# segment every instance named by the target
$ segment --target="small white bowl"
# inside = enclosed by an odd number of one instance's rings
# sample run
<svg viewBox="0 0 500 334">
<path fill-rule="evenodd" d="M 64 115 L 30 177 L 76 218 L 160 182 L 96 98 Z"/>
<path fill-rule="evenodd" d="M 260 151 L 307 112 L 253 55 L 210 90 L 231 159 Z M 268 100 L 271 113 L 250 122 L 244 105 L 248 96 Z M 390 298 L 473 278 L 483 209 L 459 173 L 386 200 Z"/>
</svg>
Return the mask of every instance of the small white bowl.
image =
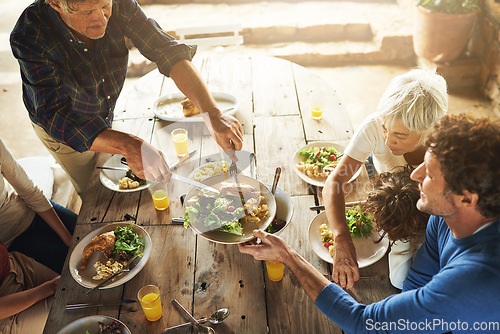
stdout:
<svg viewBox="0 0 500 334">
<path fill-rule="evenodd" d="M 278 187 L 276 187 L 275 195 L 276 205 L 277 206 L 275 218 L 281 219 L 287 222 L 286 223 L 285 226 L 277 232 L 273 233 L 275 235 L 280 235 L 283 231 L 290 223 L 292 219 L 293 215 L 293 204 L 289 195 L 285 191 Z M 271 188 L 271 186 L 268 187 Z"/>
</svg>

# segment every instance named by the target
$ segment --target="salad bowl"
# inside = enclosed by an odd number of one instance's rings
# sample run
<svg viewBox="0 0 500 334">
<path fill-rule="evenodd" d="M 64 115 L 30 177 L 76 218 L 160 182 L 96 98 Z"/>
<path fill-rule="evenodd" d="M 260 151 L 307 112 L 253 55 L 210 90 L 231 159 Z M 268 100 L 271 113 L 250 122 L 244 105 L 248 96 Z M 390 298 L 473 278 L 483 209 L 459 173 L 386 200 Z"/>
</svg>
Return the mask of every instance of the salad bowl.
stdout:
<svg viewBox="0 0 500 334">
<path fill-rule="evenodd" d="M 238 176 L 241 187 L 250 185 L 253 189 L 257 189 L 264 198 L 264 202 L 267 206 L 268 212 L 266 216 L 262 218 L 260 222 L 245 222 L 241 223 L 241 230 L 236 226 L 232 228 L 234 222 L 241 218 L 245 215 L 243 206 L 237 202 L 241 203 L 241 199 L 237 196 L 225 195 L 217 195 L 213 193 L 202 192 L 199 188 L 194 188 L 189 191 L 184 201 L 185 221 L 185 227 L 190 227 L 195 233 L 208 240 L 213 242 L 225 244 L 236 244 L 245 242 L 255 238 L 252 233 L 254 229 L 261 229 L 265 230 L 271 223 L 275 217 L 277 208 L 275 197 L 271 193 L 268 187 L 256 179 L 241 174 Z M 210 177 L 201 182 L 219 190 L 223 183 L 232 184 L 228 174 L 223 174 Z M 220 200 L 214 199 L 219 202 L 230 201 L 222 211 L 215 207 L 213 199 L 214 195 L 225 200 Z M 212 220 L 205 217 L 212 217 L 218 222 L 211 224 Z M 203 199 L 212 197 L 209 204 Z M 234 212 L 234 215 L 227 214 L 227 211 Z M 220 220 L 214 216 L 220 217 Z"/>
</svg>

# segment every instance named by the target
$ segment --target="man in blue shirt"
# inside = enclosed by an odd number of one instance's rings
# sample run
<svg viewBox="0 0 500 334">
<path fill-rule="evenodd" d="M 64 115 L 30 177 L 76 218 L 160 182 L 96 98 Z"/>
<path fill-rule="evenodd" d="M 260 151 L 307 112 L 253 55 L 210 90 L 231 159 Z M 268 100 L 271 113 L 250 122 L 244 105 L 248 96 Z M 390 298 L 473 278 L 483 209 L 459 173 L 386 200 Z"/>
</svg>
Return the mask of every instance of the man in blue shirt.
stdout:
<svg viewBox="0 0 500 334">
<path fill-rule="evenodd" d="M 56 159 L 69 175 L 78 193 L 83 195 L 96 161 L 96 152 L 124 154 L 129 165 L 136 175 L 142 178 L 161 180 L 168 179 L 170 174 L 167 164 L 157 149 L 140 138 L 127 133 L 111 129 L 115 104 L 124 83 L 128 61 L 128 49 L 125 42 L 126 37 L 150 60 L 156 63 L 161 73 L 172 78 L 180 90 L 197 106 L 216 141 L 224 150 L 242 149 L 242 126 L 236 119 L 221 112 L 191 61 L 196 51 L 195 47 L 179 43 L 171 36 L 165 33 L 155 21 L 147 17 L 135 0 L 38 0 L 23 11 L 11 34 L 10 40 L 13 53 L 20 65 L 23 84 L 23 99 L 36 133 Z"/>
<path fill-rule="evenodd" d="M 295 275 L 316 306 L 347 333 L 389 333 L 393 332 L 440 333 L 444 332 L 481 333 L 500 333 L 500 210 L 500 120 L 474 119 L 464 115 L 443 117 L 429 134 L 426 141 L 427 151 L 423 162 L 412 174 L 412 179 L 419 181 L 420 197 L 417 203 L 417 209 L 432 215 L 429 220 L 424 243 L 417 254 L 404 284 L 402 292 L 370 305 L 360 304 L 338 286 L 328 281 L 316 269 L 278 237 L 259 230 L 254 231 L 254 235 L 261 239 L 261 243 L 239 245 L 240 251 L 252 255 L 257 259 L 283 262 Z"/>
</svg>

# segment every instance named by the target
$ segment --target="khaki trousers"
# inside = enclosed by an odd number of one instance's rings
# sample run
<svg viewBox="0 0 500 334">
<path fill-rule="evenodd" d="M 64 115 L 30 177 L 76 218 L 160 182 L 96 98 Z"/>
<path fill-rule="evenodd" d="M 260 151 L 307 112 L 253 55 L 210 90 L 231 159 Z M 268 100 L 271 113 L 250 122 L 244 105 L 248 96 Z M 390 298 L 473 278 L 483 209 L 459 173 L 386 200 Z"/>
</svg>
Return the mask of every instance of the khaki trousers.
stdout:
<svg viewBox="0 0 500 334">
<path fill-rule="evenodd" d="M 11 270 L 0 287 L 0 297 L 31 289 L 57 276 L 57 273 L 30 258 L 18 252 L 11 252 L 9 256 Z M 42 334 L 53 300 L 53 296 L 49 298 L 42 300 L 21 312 L 8 318 L 0 319 L 0 333 L 13 334 Z"/>
<path fill-rule="evenodd" d="M 97 157 L 97 153 L 92 151 L 79 152 L 74 150 L 70 147 L 57 141 L 47 134 L 43 128 L 33 123 L 32 124 L 36 134 L 54 158 L 61 166 L 65 171 L 69 177 L 76 191 L 82 199 L 85 191 L 90 180 L 91 175 L 95 166 Z"/>
</svg>

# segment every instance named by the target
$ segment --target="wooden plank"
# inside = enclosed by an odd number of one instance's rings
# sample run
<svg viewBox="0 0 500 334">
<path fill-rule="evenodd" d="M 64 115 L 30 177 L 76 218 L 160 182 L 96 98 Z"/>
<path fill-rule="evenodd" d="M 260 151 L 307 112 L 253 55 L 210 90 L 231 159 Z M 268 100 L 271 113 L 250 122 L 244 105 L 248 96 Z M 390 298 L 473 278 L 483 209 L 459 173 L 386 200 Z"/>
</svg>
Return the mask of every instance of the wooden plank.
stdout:
<svg viewBox="0 0 500 334">
<path fill-rule="evenodd" d="M 299 115 L 299 108 L 297 102 L 297 97 L 293 75 L 290 62 L 281 59 L 269 57 L 252 57 L 252 70 L 253 79 L 252 86 L 254 102 L 254 116 L 268 116 Z"/>
<path fill-rule="evenodd" d="M 239 106 L 238 110 L 234 116 L 239 120 L 246 134 L 251 134 L 253 130 L 253 97 L 252 90 L 248 88 L 252 86 L 252 72 L 251 59 L 248 57 L 230 55 L 218 57 L 211 57 L 206 60 L 207 78 L 208 87 L 211 92 L 222 92 L 230 94 L 236 97 L 239 102 Z"/>
<path fill-rule="evenodd" d="M 254 261 L 252 257 L 239 253 L 237 246 L 217 244 L 198 237 L 196 265 L 196 277 L 194 295 L 194 313 L 195 317 L 208 315 L 220 307 L 225 307 L 229 309 L 231 314 L 225 322 L 216 328 L 217 333 L 266 333 L 266 312 L 264 287 L 262 267 L 260 261 Z"/>
<path fill-rule="evenodd" d="M 299 282 L 289 270 L 285 267 L 285 274 L 283 279 L 278 282 L 273 282 L 269 280 L 266 273 L 266 293 L 269 333 L 342 333 L 341 329 L 330 320 L 319 310 L 301 287 Z M 294 213 L 291 224 L 283 232 L 281 236 L 288 244 L 306 259 L 323 274 L 329 273 L 329 264 L 320 259 L 311 249 L 308 239 L 308 234 L 309 222 L 314 218 L 316 214 L 308 209 L 309 206 L 314 204 L 314 197 L 310 196 L 296 196 L 291 198 L 294 206 Z"/>
<path fill-rule="evenodd" d="M 302 117 L 307 141 L 330 141 L 349 140 L 353 134 L 353 128 L 349 117 L 338 95 L 333 88 L 330 87 L 328 83 L 318 76 L 307 69 L 294 63 L 292 67 Z M 313 120 L 310 111 L 313 106 L 321 106 L 323 109 L 323 118 L 320 120 Z"/>
<path fill-rule="evenodd" d="M 99 178 L 100 171 L 96 169 L 92 174 L 79 214 L 77 222 L 80 224 L 85 224 L 98 223 L 102 222 L 108 206 L 116 192 L 110 190 L 103 186 Z"/>
<path fill-rule="evenodd" d="M 108 300 L 116 300 L 120 299 L 122 295 L 123 287 L 119 287 L 97 291 L 88 296 L 84 295 L 88 289 L 78 284 L 71 275 L 68 268 L 69 258 L 73 250 L 80 240 L 92 231 L 105 225 L 101 224 L 90 225 L 86 224 L 76 226 L 73 236 L 73 240 L 68 253 L 59 284 L 57 288 L 53 303 L 44 331 L 47 334 L 52 334 L 57 332 L 66 325 L 73 321 L 85 316 L 96 314 L 108 315 L 117 318 L 119 315 L 119 309 L 114 307 L 100 308 L 92 308 L 77 310 L 65 310 L 66 304 L 85 303 L 96 303 Z"/>
<path fill-rule="evenodd" d="M 130 281 L 125 284 L 123 295 L 124 299 L 137 299 L 138 290 L 145 285 L 153 284 L 159 287 L 163 310 L 163 316 L 158 321 L 150 322 L 146 319 L 142 310 L 120 314 L 120 320 L 126 324 L 133 333 L 161 333 L 164 328 L 186 322 L 185 318 L 174 308 L 170 301 L 174 298 L 187 308 L 191 309 L 193 295 L 195 254 L 195 242 L 196 238 L 192 233 L 181 226 L 143 226 L 151 236 L 153 247 L 152 253 L 146 266 Z"/>
<path fill-rule="evenodd" d="M 127 89 L 121 92 L 116 104 L 114 111 L 114 120 L 118 120 L 132 118 L 154 117 L 153 107 L 155 100 L 159 98 L 164 77 L 157 69 L 155 69 L 139 79 L 131 86 Z"/>
<path fill-rule="evenodd" d="M 308 194 L 308 186 L 295 173 L 291 164 L 293 154 L 296 150 L 305 145 L 303 129 L 300 117 L 296 116 L 286 116 L 282 117 L 256 117 L 254 121 L 255 123 L 254 135 L 255 139 L 255 150 L 257 158 L 258 169 L 258 179 L 267 184 L 273 183 L 272 182 L 276 166 L 281 166 L 282 170 L 280 181 L 280 187 L 292 196 Z"/>
</svg>

